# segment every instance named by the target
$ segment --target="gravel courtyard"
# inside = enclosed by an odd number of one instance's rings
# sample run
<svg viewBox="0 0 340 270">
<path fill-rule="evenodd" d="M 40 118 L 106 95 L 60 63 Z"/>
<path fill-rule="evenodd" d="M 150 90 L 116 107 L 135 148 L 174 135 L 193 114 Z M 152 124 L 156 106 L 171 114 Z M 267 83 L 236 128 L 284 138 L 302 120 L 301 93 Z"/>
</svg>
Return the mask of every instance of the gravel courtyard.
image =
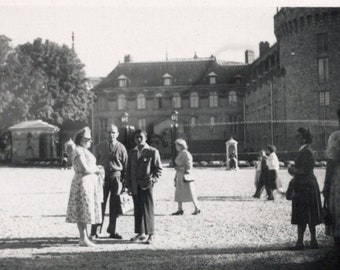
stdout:
<svg viewBox="0 0 340 270">
<path fill-rule="evenodd" d="M 124 240 L 112 240 L 107 238 L 106 228 L 108 217 L 106 217 L 103 232 L 96 248 L 78 247 L 78 232 L 75 224 L 65 224 L 65 215 L 70 185 L 73 174 L 72 170 L 29 168 L 16 168 L 0 167 L 0 269 L 162 269 L 335 269 L 331 238 L 324 236 L 324 225 L 317 226 L 317 234 L 320 246 L 319 250 L 289 251 L 288 247 L 294 245 L 296 238 L 296 227 L 290 224 L 291 205 L 280 194 L 276 194 L 275 201 L 257 200 L 250 197 L 254 192 L 254 169 L 242 169 L 238 171 L 227 171 L 223 168 L 196 168 L 193 172 L 197 175 L 196 188 L 202 211 L 202 215 L 192 216 L 193 204 L 184 204 L 185 216 L 170 216 L 177 208 L 173 200 L 174 192 L 173 182 L 174 170 L 165 167 L 163 176 L 154 189 L 156 204 L 156 237 L 154 245 L 150 246 L 140 243 L 132 243 L 128 240 L 133 236 L 133 214 L 120 217 L 118 221 L 118 232 L 123 235 Z M 322 190 L 325 169 L 316 169 L 316 174 Z M 286 170 L 280 170 L 280 175 L 287 185 L 290 178 Z M 309 243 L 309 233 L 304 240 L 307 247 Z"/>
</svg>

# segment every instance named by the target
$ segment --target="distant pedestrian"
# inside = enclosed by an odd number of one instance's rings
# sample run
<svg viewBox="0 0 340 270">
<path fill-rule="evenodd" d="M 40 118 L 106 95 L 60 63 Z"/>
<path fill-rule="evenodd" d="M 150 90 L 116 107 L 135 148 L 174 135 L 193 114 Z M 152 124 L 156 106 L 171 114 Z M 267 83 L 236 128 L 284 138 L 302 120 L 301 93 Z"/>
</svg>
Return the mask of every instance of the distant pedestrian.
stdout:
<svg viewBox="0 0 340 270">
<path fill-rule="evenodd" d="M 273 191 L 278 188 L 277 187 L 277 182 L 279 167 L 279 160 L 276 154 L 276 147 L 273 145 L 268 145 L 267 148 L 267 157 L 263 157 L 266 158 L 266 163 L 268 167 L 268 174 L 266 180 L 265 187 L 267 194 L 268 195 L 267 200 L 274 200 Z"/>
<path fill-rule="evenodd" d="M 124 184 L 127 167 L 127 163 L 128 155 L 124 145 L 117 140 L 119 134 L 118 129 L 115 125 L 111 124 L 107 127 L 106 134 L 106 140 L 103 141 L 96 145 L 94 153 L 98 164 L 103 166 L 105 170 L 105 176 L 103 190 L 104 196 L 102 206 L 102 223 L 100 224 L 92 225 L 91 230 L 91 238 L 98 238 L 98 227 L 100 227 L 100 232 L 101 232 L 104 220 L 107 201 L 110 195 L 109 208 L 109 224 L 107 230 L 109 234 L 109 238 L 118 239 L 122 239 L 122 237 L 116 230 L 117 219 L 122 213 L 119 195 L 121 194 Z"/>
<path fill-rule="evenodd" d="M 304 234 L 308 223 L 311 238 L 310 247 L 314 249 L 318 249 L 318 245 L 316 237 L 316 226 L 322 222 L 321 211 L 322 211 L 321 204 L 320 192 L 318 183 L 313 171 L 315 162 L 314 154 L 310 146 L 313 138 L 310 130 L 302 127 L 297 130 L 296 138 L 296 142 L 299 148 L 299 151 L 295 161 L 295 167 L 289 166 L 288 171 L 293 177 L 292 214 L 291 223 L 297 225 L 298 233 L 298 238 L 294 248 L 292 249 L 300 250 L 304 249 Z"/>
<path fill-rule="evenodd" d="M 232 149 L 229 155 L 229 165 L 231 170 L 236 170 L 237 168 L 237 157 L 235 153 L 235 149 Z"/>
<path fill-rule="evenodd" d="M 255 180 L 255 184 L 256 190 L 254 195 L 252 196 L 255 198 L 260 198 L 263 190 L 267 181 L 268 173 L 268 168 L 266 160 L 266 154 L 264 150 L 261 150 L 258 155 L 258 160 L 255 166 L 256 167 Z M 267 196 L 269 195 L 268 193 Z"/>
<path fill-rule="evenodd" d="M 148 145 L 146 141 L 147 139 L 147 133 L 142 130 L 137 130 L 135 133 L 135 137 L 136 147 L 129 152 L 128 165 L 126 186 L 133 197 L 134 205 L 135 233 L 137 234 L 130 240 L 135 242 L 145 240 L 148 234 L 148 238 L 146 244 L 153 244 L 154 226 L 154 210 L 153 187 L 161 175 L 162 171 L 162 166 L 160 156 L 158 150 Z"/>
<path fill-rule="evenodd" d="M 325 205 L 329 210 L 330 218 L 327 222 L 326 227 L 326 234 L 334 237 L 334 245 L 336 253 L 340 255 L 340 209 L 339 205 L 340 199 L 340 130 L 338 130 L 333 132 L 330 136 L 328 140 L 327 149 L 328 158 L 323 193 Z M 337 114 L 340 127 L 340 109 L 338 109 Z"/>
<path fill-rule="evenodd" d="M 84 246 L 97 246 L 89 240 L 87 230 L 87 224 L 92 224 L 101 223 L 102 219 L 101 210 L 101 204 L 103 196 L 102 189 L 102 179 L 104 176 L 104 172 L 102 168 L 96 165 L 96 159 L 92 153 L 88 149 L 90 148 L 92 140 L 91 137 L 91 133 L 90 128 L 86 127 L 76 132 L 74 140 L 76 146 L 72 154 L 72 162 L 75 174 L 72 180 L 66 216 L 66 222 L 71 223 L 77 223 L 80 236 L 79 245 Z"/>
<path fill-rule="evenodd" d="M 193 161 L 192 156 L 188 150 L 187 142 L 183 139 L 177 139 L 175 142 L 175 146 L 178 153 L 175 162 L 176 175 L 174 180 L 176 189 L 175 190 L 175 200 L 178 204 L 178 210 L 171 215 L 184 215 L 183 204 L 185 202 L 193 202 L 195 209 L 192 214 L 195 215 L 202 213 L 198 205 L 198 201 L 195 193 L 194 184 L 194 176 L 192 175 Z"/>
</svg>

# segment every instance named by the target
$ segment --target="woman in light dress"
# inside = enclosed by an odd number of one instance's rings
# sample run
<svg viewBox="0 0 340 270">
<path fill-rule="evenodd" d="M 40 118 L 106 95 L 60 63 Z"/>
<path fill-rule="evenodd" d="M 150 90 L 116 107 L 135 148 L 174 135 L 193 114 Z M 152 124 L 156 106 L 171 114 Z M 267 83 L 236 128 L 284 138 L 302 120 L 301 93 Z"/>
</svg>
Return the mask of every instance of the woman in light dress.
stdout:
<svg viewBox="0 0 340 270">
<path fill-rule="evenodd" d="M 178 210 L 171 215 L 184 215 L 183 204 L 185 202 L 193 202 L 195 209 L 192 214 L 195 215 L 202 213 L 199 208 L 197 198 L 195 193 L 194 184 L 194 179 L 191 172 L 193 167 L 193 161 L 192 156 L 188 150 L 187 142 L 183 139 L 177 139 L 175 142 L 175 146 L 178 153 L 175 162 L 176 175 L 175 176 L 175 200 L 178 204 Z"/>
<path fill-rule="evenodd" d="M 95 246 L 95 244 L 89 240 L 87 230 L 87 224 L 100 224 L 102 220 L 101 209 L 101 205 L 103 198 L 102 186 L 103 170 L 101 167 L 96 165 L 96 159 L 92 153 L 88 149 L 90 148 L 92 140 L 91 137 L 91 132 L 89 128 L 85 127 L 77 132 L 75 135 L 74 140 L 76 146 L 72 153 L 72 163 L 75 173 L 71 185 L 66 217 L 66 223 L 77 223 L 80 237 L 79 244 L 81 246 Z"/>
<path fill-rule="evenodd" d="M 330 136 L 328 140 L 327 149 L 328 158 L 323 193 L 325 204 L 328 207 L 331 214 L 331 220 L 330 224 L 326 225 L 326 234 L 334 237 L 334 247 L 337 254 L 340 254 L 340 130 L 338 130 L 333 132 Z M 340 126 L 340 108 L 337 112 L 339 123 Z"/>
</svg>

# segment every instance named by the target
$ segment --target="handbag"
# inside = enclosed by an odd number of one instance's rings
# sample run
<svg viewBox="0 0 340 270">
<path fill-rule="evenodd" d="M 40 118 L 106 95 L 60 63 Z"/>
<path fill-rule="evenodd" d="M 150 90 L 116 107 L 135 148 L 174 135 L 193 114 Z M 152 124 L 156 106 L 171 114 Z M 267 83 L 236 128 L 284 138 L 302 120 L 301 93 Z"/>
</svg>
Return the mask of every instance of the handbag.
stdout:
<svg viewBox="0 0 340 270">
<path fill-rule="evenodd" d="M 132 197 L 126 192 L 124 192 L 119 195 L 120 203 L 120 211 L 122 215 L 124 215 L 133 210 L 134 208 Z"/>
<path fill-rule="evenodd" d="M 195 181 L 194 180 L 191 174 L 184 174 L 183 177 L 183 181 L 187 183 L 191 182 Z"/>
<path fill-rule="evenodd" d="M 289 182 L 288 187 L 286 193 L 286 199 L 288 200 L 292 200 L 294 193 L 294 184 L 295 180 L 294 178 Z"/>
</svg>

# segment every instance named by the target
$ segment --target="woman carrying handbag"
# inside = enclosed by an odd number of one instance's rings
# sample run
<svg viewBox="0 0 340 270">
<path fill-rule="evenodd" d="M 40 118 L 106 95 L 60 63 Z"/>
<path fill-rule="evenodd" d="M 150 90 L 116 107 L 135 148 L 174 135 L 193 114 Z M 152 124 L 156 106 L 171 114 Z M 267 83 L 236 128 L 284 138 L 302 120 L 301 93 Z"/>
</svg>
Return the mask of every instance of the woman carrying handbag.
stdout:
<svg viewBox="0 0 340 270">
<path fill-rule="evenodd" d="M 195 209 L 192 214 L 195 215 L 202 213 L 199 208 L 197 199 L 194 188 L 194 179 L 191 173 L 193 167 L 192 162 L 193 161 L 192 156 L 188 150 L 187 142 L 183 139 L 177 139 L 175 142 L 175 146 L 178 154 L 175 160 L 175 164 L 176 174 L 174 179 L 176 188 L 175 193 L 175 200 L 178 204 L 178 210 L 171 215 L 183 215 L 184 213 L 183 206 L 183 202 L 193 202 Z"/>
</svg>

